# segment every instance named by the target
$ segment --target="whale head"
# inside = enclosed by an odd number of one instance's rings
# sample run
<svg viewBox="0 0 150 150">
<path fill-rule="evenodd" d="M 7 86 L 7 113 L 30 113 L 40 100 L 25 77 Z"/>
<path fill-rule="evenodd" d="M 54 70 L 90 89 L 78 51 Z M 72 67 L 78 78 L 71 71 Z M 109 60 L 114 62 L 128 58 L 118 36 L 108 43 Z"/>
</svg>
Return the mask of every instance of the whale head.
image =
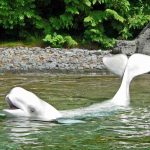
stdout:
<svg viewBox="0 0 150 150">
<path fill-rule="evenodd" d="M 6 114 L 7 116 L 14 117 L 29 117 L 35 120 L 50 121 L 54 120 L 61 117 L 61 116 L 60 112 L 53 107 L 53 106 L 42 100 L 34 94 L 31 92 L 24 89 L 20 87 L 16 87 L 12 89 L 6 97 L 6 101 L 8 104 L 10 108 L 9 109 L 5 109 L 3 110 Z"/>
</svg>

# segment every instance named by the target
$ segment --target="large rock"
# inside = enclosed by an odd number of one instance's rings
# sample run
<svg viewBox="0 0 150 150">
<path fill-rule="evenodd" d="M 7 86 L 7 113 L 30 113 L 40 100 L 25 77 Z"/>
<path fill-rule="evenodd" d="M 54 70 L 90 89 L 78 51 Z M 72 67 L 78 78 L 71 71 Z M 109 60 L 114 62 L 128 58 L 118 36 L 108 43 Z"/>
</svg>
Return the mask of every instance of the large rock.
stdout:
<svg viewBox="0 0 150 150">
<path fill-rule="evenodd" d="M 150 55 L 150 22 L 142 31 L 139 35 L 136 40 L 137 40 L 137 48 L 136 52 Z"/>
<path fill-rule="evenodd" d="M 131 55 L 136 52 L 136 48 L 137 48 L 136 44 L 136 40 L 129 41 L 125 40 L 118 40 L 116 46 L 112 51 L 113 55 L 114 54 L 122 53 L 127 55 Z"/>
<path fill-rule="evenodd" d="M 141 32 L 135 40 L 128 41 L 126 40 L 118 40 L 116 45 L 117 46 L 113 48 L 112 53 L 116 54 L 117 53 L 123 53 L 128 55 L 132 55 L 134 53 L 141 53 L 145 54 L 150 55 L 150 22 Z"/>
</svg>

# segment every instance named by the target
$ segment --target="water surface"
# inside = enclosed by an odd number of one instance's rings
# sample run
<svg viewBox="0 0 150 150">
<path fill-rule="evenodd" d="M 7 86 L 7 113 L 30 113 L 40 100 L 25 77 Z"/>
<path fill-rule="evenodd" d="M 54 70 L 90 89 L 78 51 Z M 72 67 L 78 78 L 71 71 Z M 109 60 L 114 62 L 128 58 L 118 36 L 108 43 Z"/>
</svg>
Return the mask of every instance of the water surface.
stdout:
<svg viewBox="0 0 150 150">
<path fill-rule="evenodd" d="M 131 90 L 131 102 L 130 109 L 119 111 L 104 113 L 96 117 L 84 117 L 78 120 L 62 120 L 59 122 L 51 122 L 33 121 L 23 118 L 8 118 L 0 117 L 0 149 L 32 149 L 73 150 L 106 150 L 110 149 L 114 150 L 118 149 L 119 150 L 126 149 L 137 150 L 150 149 L 150 75 L 144 75 L 137 78 L 132 82 L 130 92 Z M 105 101 L 112 98 L 119 87 L 122 80 L 114 76 L 88 75 L 63 75 L 57 74 L 53 75 L 47 74 L 0 74 L 0 110 L 1 110 L 7 107 L 4 98 L 8 91 L 13 87 L 20 86 L 29 90 L 35 93 L 41 98 L 54 106 L 59 110 L 78 108 Z"/>
</svg>

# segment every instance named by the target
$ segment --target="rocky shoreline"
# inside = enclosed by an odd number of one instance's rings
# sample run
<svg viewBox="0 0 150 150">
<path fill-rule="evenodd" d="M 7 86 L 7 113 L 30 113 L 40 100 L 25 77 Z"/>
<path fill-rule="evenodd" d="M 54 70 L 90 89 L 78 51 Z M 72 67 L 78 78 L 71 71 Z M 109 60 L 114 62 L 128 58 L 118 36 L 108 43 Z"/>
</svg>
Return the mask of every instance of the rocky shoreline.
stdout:
<svg viewBox="0 0 150 150">
<path fill-rule="evenodd" d="M 51 48 L 49 47 L 45 48 L 35 47 L 31 48 L 25 47 L 17 47 L 15 48 L 0 48 L 0 72 L 49 72 L 54 73 L 58 72 L 65 73 L 78 73 L 99 72 L 104 72 L 105 68 L 102 61 L 103 56 L 108 54 L 111 52 L 109 51 L 96 50 L 76 49 L 67 49 Z"/>
<path fill-rule="evenodd" d="M 101 73 L 106 71 L 104 64 L 103 66 L 102 58 L 106 55 L 110 54 L 109 50 L 106 51 L 98 50 L 76 49 L 78 48 L 73 49 L 69 49 L 53 48 L 49 47 L 45 48 L 35 47 L 30 48 L 26 47 L 17 47 L 15 48 L 0 48 L 0 72 L 46 72 L 57 73 L 55 72 L 61 73 L 59 72 L 66 73 L 84 73 L 99 72 Z M 116 45 L 117 46 L 113 48 L 111 52 L 114 54 L 121 53 L 123 53 L 129 56 L 135 53 L 141 53 L 145 54 L 150 55 L 150 23 L 148 23 L 148 24 L 141 32 L 135 40 L 129 41 L 123 40 L 117 41 Z"/>
</svg>

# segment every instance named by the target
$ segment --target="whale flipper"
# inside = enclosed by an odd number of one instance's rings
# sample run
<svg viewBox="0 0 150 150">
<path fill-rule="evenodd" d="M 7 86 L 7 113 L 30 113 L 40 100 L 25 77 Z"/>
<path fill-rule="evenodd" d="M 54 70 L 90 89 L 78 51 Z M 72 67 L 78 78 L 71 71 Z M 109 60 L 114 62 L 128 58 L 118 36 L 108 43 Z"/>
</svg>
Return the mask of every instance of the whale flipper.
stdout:
<svg viewBox="0 0 150 150">
<path fill-rule="evenodd" d="M 108 56 L 104 56 L 103 58 L 103 62 L 107 69 L 111 71 L 113 73 L 121 77 L 123 76 L 128 60 L 128 57 L 124 54 L 116 54 L 118 55 Z"/>
</svg>

